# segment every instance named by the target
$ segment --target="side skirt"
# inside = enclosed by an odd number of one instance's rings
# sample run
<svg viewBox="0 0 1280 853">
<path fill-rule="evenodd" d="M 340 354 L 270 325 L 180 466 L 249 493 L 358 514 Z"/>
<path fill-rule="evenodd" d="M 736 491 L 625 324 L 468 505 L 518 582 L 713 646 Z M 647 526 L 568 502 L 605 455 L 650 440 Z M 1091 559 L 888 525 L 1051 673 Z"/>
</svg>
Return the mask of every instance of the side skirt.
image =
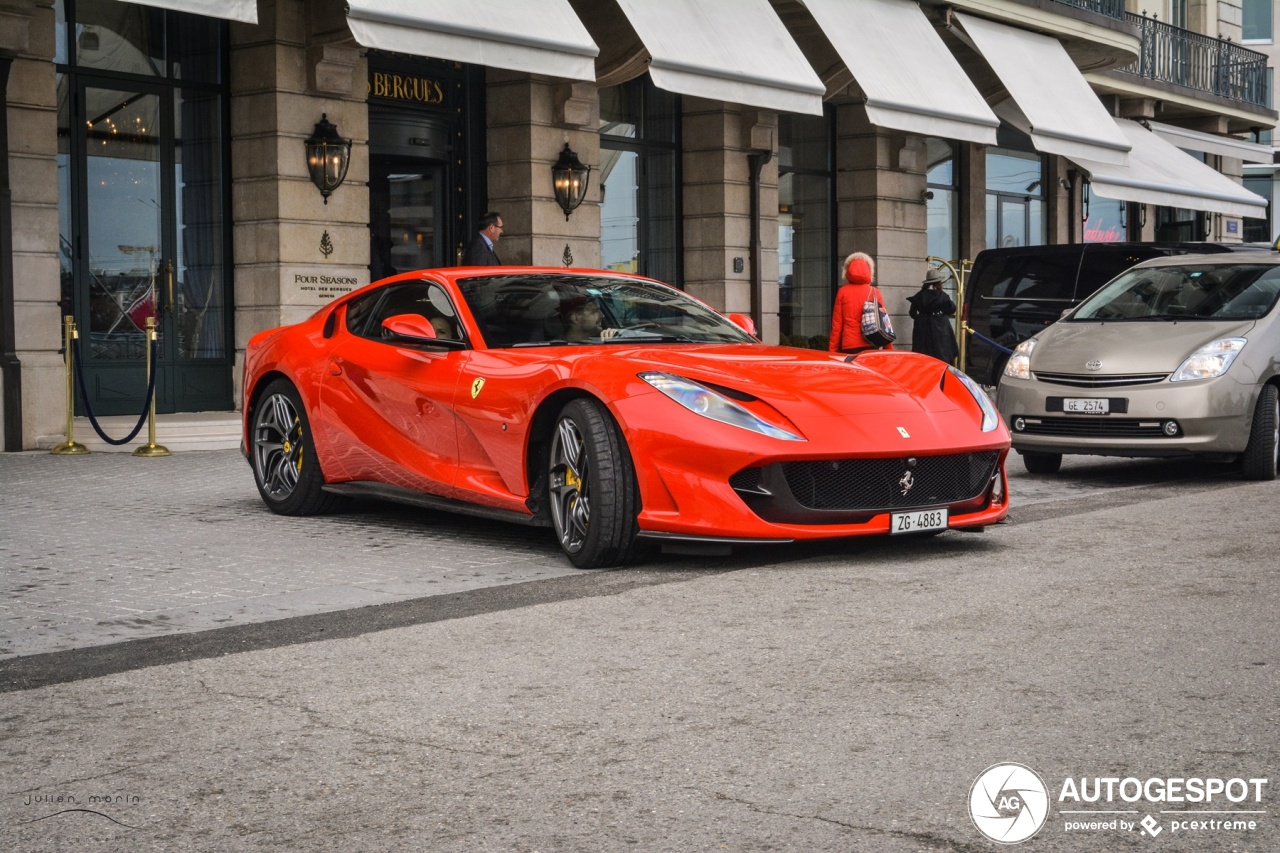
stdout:
<svg viewBox="0 0 1280 853">
<path fill-rule="evenodd" d="M 336 484 L 325 484 L 323 491 L 355 498 L 373 498 L 431 509 L 463 514 L 512 523 L 538 527 L 550 527 L 550 520 L 533 515 L 474 504 L 371 481 L 353 481 Z"/>
</svg>

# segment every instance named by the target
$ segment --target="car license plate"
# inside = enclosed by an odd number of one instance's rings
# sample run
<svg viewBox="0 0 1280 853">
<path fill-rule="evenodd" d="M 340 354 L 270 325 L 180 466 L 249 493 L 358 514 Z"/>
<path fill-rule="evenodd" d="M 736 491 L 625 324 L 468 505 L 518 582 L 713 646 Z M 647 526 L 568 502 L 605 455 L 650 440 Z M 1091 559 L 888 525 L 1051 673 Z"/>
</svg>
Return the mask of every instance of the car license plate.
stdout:
<svg viewBox="0 0 1280 853">
<path fill-rule="evenodd" d="M 1109 399 L 1103 398 L 1064 398 L 1063 403 L 1063 411 L 1070 413 L 1095 414 L 1109 414 Z"/>
<path fill-rule="evenodd" d="M 948 526 L 948 508 L 899 513 L 892 513 L 890 531 L 891 535 L 921 532 L 935 530 L 946 530 Z"/>
</svg>

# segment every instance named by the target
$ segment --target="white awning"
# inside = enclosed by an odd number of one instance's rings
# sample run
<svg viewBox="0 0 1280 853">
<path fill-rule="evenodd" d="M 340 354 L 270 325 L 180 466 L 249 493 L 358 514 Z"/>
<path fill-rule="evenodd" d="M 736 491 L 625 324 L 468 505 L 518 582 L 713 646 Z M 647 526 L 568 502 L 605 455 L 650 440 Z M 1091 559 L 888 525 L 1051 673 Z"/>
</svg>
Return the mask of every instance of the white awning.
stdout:
<svg viewBox="0 0 1280 853">
<path fill-rule="evenodd" d="M 999 121 L 914 0 L 802 0 L 866 96 L 866 109 L 869 121 L 876 126 L 925 135 L 994 145 Z"/>
<path fill-rule="evenodd" d="M 595 59 L 599 49 L 566 0 L 352 0 L 348 0 L 348 25 L 357 42 L 365 47 L 571 79 L 595 81 Z"/>
<path fill-rule="evenodd" d="M 1030 136 L 1037 151 L 1073 158 L 1082 157 L 1097 162 L 1124 164 L 1129 145 L 1115 127 L 1110 116 L 1057 39 L 956 12 L 952 18 L 959 22 L 971 43 L 981 53 L 1012 97 L 996 106 L 996 113 Z"/>
<path fill-rule="evenodd" d="M 1131 146 L 1128 165 L 1122 166 L 1072 158 L 1089 175 L 1092 191 L 1099 196 L 1126 201 L 1220 213 L 1233 216 L 1264 218 L 1267 210 L 1266 200 L 1160 138 L 1137 123 L 1126 119 L 1113 119 L 1114 124 Z"/>
<path fill-rule="evenodd" d="M 780 111 L 821 115 L 825 88 L 767 0 L 616 0 L 650 56 L 649 70 L 654 86 L 670 92 Z"/>
<path fill-rule="evenodd" d="M 202 15 L 253 24 L 258 23 L 257 0 L 129 0 L 137 4 Z"/>
<path fill-rule="evenodd" d="M 1273 150 L 1272 146 L 1250 142 L 1241 138 L 1204 133 L 1162 123 L 1145 121 L 1146 126 L 1159 137 L 1179 148 L 1233 158 L 1252 163 L 1273 163 Z"/>
</svg>

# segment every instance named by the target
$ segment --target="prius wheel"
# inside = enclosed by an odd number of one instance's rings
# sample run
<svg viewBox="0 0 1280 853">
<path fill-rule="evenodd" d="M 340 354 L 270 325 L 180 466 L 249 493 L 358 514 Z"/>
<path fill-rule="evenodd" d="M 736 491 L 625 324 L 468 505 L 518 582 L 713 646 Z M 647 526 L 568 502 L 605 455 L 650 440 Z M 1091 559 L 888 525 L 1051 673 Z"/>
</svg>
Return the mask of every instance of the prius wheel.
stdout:
<svg viewBox="0 0 1280 853">
<path fill-rule="evenodd" d="M 579 568 L 602 568 L 622 565 L 634 555 L 638 530 L 639 494 L 632 460 L 619 428 L 602 404 L 592 399 L 577 399 L 567 404 L 559 414 L 552 437 L 549 460 L 548 495 L 554 529 L 561 546 L 573 564 Z"/>
<path fill-rule="evenodd" d="M 1267 385 L 1262 388 L 1253 416 L 1249 440 L 1242 457 L 1242 473 L 1244 478 L 1254 480 L 1275 480 L 1280 462 L 1280 403 L 1276 385 Z"/>
<path fill-rule="evenodd" d="M 1022 459 L 1024 466 L 1029 473 L 1036 474 L 1054 474 L 1059 471 L 1062 460 L 1062 454 L 1056 453 L 1034 452 L 1021 452 Z"/>
<path fill-rule="evenodd" d="M 284 379 L 277 379 L 269 384 L 259 399 L 254 411 L 251 430 L 253 471 L 260 495 L 271 510 L 282 515 L 311 515 L 329 511 L 341 503 L 341 497 L 321 491 L 324 481 L 309 432 L 309 423 L 298 393 L 291 383 Z"/>
</svg>

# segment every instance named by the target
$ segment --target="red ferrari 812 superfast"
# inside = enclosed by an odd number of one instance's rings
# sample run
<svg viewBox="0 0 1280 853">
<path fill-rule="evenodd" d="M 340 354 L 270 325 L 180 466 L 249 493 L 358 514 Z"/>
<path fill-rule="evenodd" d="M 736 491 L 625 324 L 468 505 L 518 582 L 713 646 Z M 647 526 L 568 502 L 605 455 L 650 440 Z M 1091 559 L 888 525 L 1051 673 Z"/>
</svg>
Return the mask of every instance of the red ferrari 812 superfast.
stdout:
<svg viewBox="0 0 1280 853">
<path fill-rule="evenodd" d="M 980 528 L 1003 519 L 1009 509 L 1004 465 L 1011 438 L 986 393 L 963 373 L 928 355 L 873 350 L 851 355 L 767 345 L 748 334 L 749 320 L 725 317 L 675 288 L 643 277 L 595 270 L 503 267 L 420 270 L 380 281 L 331 302 L 302 323 L 257 333 L 247 345 L 244 384 L 244 447 L 265 505 L 279 514 L 302 515 L 331 511 L 351 497 L 385 499 L 551 528 L 572 564 L 585 569 L 625 564 L 646 539 L 680 549 L 727 550 L 733 545 Z"/>
</svg>

